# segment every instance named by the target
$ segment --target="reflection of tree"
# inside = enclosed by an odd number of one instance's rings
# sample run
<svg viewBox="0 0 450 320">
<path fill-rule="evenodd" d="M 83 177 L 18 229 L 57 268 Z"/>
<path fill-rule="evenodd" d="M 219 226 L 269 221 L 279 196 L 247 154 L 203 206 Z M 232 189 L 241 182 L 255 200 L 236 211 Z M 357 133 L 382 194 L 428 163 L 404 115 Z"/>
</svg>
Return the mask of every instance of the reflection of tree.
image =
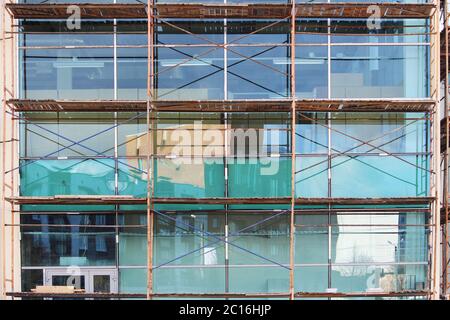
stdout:
<svg viewBox="0 0 450 320">
<path fill-rule="evenodd" d="M 364 276 L 370 272 L 372 272 L 373 266 L 370 265 L 374 262 L 374 261 L 372 257 L 366 253 L 361 251 L 362 250 L 358 250 L 358 245 L 354 242 L 352 249 L 353 254 L 352 255 L 352 261 L 349 262 L 353 264 L 349 271 L 349 276 Z M 359 264 L 361 265 L 356 265 Z"/>
</svg>

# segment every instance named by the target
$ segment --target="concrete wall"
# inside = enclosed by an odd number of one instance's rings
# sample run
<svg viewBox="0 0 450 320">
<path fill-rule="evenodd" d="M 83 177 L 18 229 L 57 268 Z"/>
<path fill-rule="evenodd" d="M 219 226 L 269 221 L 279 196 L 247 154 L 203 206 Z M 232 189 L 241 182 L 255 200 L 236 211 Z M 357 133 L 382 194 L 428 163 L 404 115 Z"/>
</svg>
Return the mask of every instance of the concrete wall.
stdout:
<svg viewBox="0 0 450 320">
<path fill-rule="evenodd" d="M 0 295 L 1 299 L 6 299 L 5 292 L 16 291 L 20 291 L 20 236 L 19 227 L 3 226 L 6 224 L 19 223 L 18 214 L 13 215 L 11 212 L 11 205 L 2 199 L 12 195 L 12 191 L 10 187 L 13 183 L 15 191 L 14 194 L 18 195 L 18 170 L 14 170 L 11 174 L 0 174 L 0 191 L 2 200 L 0 205 L 1 215 L 0 223 L 1 227 L 0 232 Z M 12 127 L 11 114 L 4 113 L 10 109 L 4 103 L 5 98 L 4 83 L 11 92 L 18 87 L 12 85 L 15 81 L 13 77 L 13 71 L 16 65 L 11 58 L 13 56 L 17 46 L 12 46 L 17 38 L 11 38 L 11 20 L 9 14 L 4 9 L 3 5 L 6 0 L 1 2 L 0 35 L 1 39 L 0 48 L 0 91 L 2 102 L 2 109 L 0 113 L 0 136 L 2 141 L 0 155 L 0 167 L 1 172 L 5 172 L 18 165 L 17 146 L 16 142 L 13 150 L 11 141 L 12 135 Z M 11 94 L 6 92 L 6 99 L 11 99 Z M 3 188 L 3 180 L 5 180 L 6 184 Z M 17 139 L 17 129 L 16 134 Z"/>
</svg>

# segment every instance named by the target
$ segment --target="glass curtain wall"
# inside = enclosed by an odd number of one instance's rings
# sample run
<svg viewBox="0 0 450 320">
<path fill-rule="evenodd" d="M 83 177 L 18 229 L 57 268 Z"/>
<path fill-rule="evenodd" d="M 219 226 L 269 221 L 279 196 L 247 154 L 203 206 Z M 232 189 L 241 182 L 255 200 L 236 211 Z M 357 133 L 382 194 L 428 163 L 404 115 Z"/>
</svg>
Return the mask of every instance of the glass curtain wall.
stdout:
<svg viewBox="0 0 450 320">
<path fill-rule="evenodd" d="M 209 20 L 164 20 L 157 22 L 155 37 L 155 86 L 157 100 L 290 99 L 290 26 L 287 21 Z M 367 31 L 366 20 L 326 20 L 297 20 L 296 51 L 296 91 L 298 99 L 341 98 L 429 98 L 429 30 L 427 20 L 384 20 L 379 29 Z M 147 50 L 146 22 L 126 21 L 91 21 L 83 23 L 81 32 L 68 31 L 65 22 L 28 21 L 21 26 L 24 32 L 21 43 L 21 97 L 29 99 L 128 100 L 146 100 Z"/>
<path fill-rule="evenodd" d="M 158 205 L 155 226 L 155 292 L 211 292 L 238 291 L 285 292 L 288 284 L 289 242 L 288 206 L 260 205 Z M 429 187 L 428 162 L 429 148 L 426 142 L 428 126 L 423 114 L 351 114 L 299 113 L 296 131 L 299 137 L 296 148 L 297 157 L 296 190 L 297 197 L 342 197 L 427 196 Z M 426 249 L 428 216 L 424 213 L 406 212 L 399 213 L 387 208 L 385 214 L 347 214 L 344 207 L 341 214 L 298 214 L 296 220 L 296 279 L 299 291 L 319 291 L 335 287 L 342 291 L 355 292 L 371 288 L 388 290 L 393 287 L 420 290 L 426 286 Z M 121 124 L 134 116 L 126 113 L 117 115 L 72 113 L 55 115 L 51 114 L 28 113 L 23 121 L 21 169 L 21 194 L 37 196 L 60 195 L 131 195 L 142 198 L 146 195 L 145 156 L 140 155 L 138 146 L 145 145 L 145 120 L 139 119 Z M 235 129 L 261 129 L 258 155 L 265 155 L 260 159 L 249 157 L 223 157 L 223 153 L 186 164 L 165 157 L 172 150 L 171 137 L 177 128 L 189 132 L 196 122 L 210 129 L 219 127 L 218 132 L 224 132 L 221 115 L 217 114 L 159 114 L 157 141 L 158 158 L 155 162 L 155 196 L 171 198 L 184 197 L 200 198 L 223 197 L 289 197 L 290 166 L 289 115 L 272 113 L 236 114 L 228 118 L 229 134 Z M 146 226 L 145 206 L 48 206 L 23 206 L 30 215 L 23 216 L 22 223 L 63 224 L 68 227 L 31 226 L 22 229 L 23 261 L 26 270 L 75 263 L 82 266 L 103 265 L 116 266 L 120 271 L 120 288 L 125 292 L 141 292 L 145 289 L 146 259 Z M 80 125 L 88 128 L 72 139 L 89 143 L 66 148 L 71 144 L 62 137 L 53 141 L 49 131 L 65 136 Z M 90 129 L 109 128 L 114 119 L 121 123 L 114 132 L 89 138 Z M 225 264 L 223 240 L 226 225 L 234 245 L 228 248 L 229 260 Z M 371 146 L 349 139 L 349 134 L 361 137 L 379 137 Z M 37 211 L 55 211 L 50 215 L 32 215 Z M 276 140 L 266 132 L 279 129 Z M 57 212 L 77 212 L 82 214 L 63 216 Z M 368 277 L 375 277 L 375 285 L 368 286 Z M 59 149 L 52 159 L 41 158 Z M 95 227 L 109 223 L 120 228 Z M 201 139 L 198 144 L 189 144 L 191 148 L 204 146 Z M 408 287 L 400 287 L 399 281 L 409 281 Z M 377 147 L 393 155 L 381 155 Z M 223 141 L 218 141 L 219 150 L 224 150 Z M 117 156 L 108 156 L 112 150 L 117 150 Z M 228 180 L 224 179 L 225 166 L 228 170 Z M 33 248 L 34 254 L 28 254 L 27 248 Z M 115 245 L 115 235 L 120 238 Z M 386 280 L 390 285 L 381 286 Z"/>
<path fill-rule="evenodd" d="M 225 292 L 270 293 L 287 292 L 289 287 L 289 214 L 262 210 L 254 213 L 237 213 L 229 210 L 228 215 L 218 212 L 163 212 L 155 216 L 154 261 L 154 293 L 221 293 Z M 428 214 L 416 209 L 403 209 L 399 212 L 386 208 L 382 211 L 354 213 L 352 209 L 342 208 L 331 213 L 318 214 L 308 210 L 296 215 L 295 248 L 295 290 L 301 292 L 325 292 L 328 288 L 348 293 L 375 292 L 423 291 L 428 287 L 427 264 Z M 41 282 L 43 270 L 55 267 L 113 267 L 119 270 L 119 287 L 121 293 L 146 293 L 146 221 L 144 213 L 102 214 L 36 214 L 30 212 L 22 216 L 22 253 L 23 282 L 25 288 Z M 226 224 L 230 231 L 228 249 L 223 242 Z M 26 275 L 34 276 L 32 285 Z M 117 222 L 121 225 L 118 230 L 113 226 Z M 116 235 L 120 239 L 116 245 Z"/>
<path fill-rule="evenodd" d="M 429 195 L 429 121 L 424 113 L 297 113 L 296 145 L 292 147 L 290 113 L 183 113 L 156 113 L 157 131 L 152 146 L 155 153 L 155 196 L 169 198 L 256 197 L 290 197 L 291 149 L 297 154 L 295 181 L 295 196 L 309 198 L 338 197 L 424 197 Z M 155 292 L 269 292 L 287 292 L 289 285 L 289 227 L 288 206 L 258 205 L 158 205 L 155 223 L 154 274 Z M 394 208 L 373 207 L 373 213 L 354 213 L 358 208 L 299 207 L 295 224 L 295 291 L 320 292 L 334 288 L 341 292 L 421 290 L 427 287 L 427 241 L 429 217 L 426 208 Z M 160 100 L 289 99 L 290 41 L 289 24 L 264 21 L 216 21 L 170 21 L 158 24 L 156 39 L 156 92 Z M 21 113 L 21 196 L 73 195 L 146 195 L 146 115 L 142 113 Z M 387 21 L 380 30 L 368 34 L 363 21 L 299 20 L 296 40 L 297 98 L 425 98 L 429 96 L 429 45 L 426 33 L 427 21 Z M 29 99 L 117 99 L 142 100 L 146 98 L 147 54 L 146 22 L 94 21 L 83 25 L 83 33 L 67 33 L 64 23 L 27 21 L 24 25 L 21 52 L 21 97 Z M 146 286 L 146 229 L 145 206 L 49 206 L 23 206 L 22 253 L 24 288 L 29 288 L 28 280 L 39 285 L 44 268 L 59 266 L 107 266 L 119 269 L 119 290 L 126 293 L 144 293 Z M 252 149 L 245 143 L 232 146 L 224 136 L 243 134 L 246 140 L 255 142 Z M 202 39 L 182 32 L 179 27 L 201 35 Z M 227 44 L 231 50 L 214 47 L 212 43 Z M 222 240 L 227 231 L 230 243 L 226 249 Z M 172 158 L 175 148 L 184 152 Z M 198 131 L 202 133 L 199 139 L 192 136 Z M 391 76 L 381 70 L 392 70 Z"/>
</svg>

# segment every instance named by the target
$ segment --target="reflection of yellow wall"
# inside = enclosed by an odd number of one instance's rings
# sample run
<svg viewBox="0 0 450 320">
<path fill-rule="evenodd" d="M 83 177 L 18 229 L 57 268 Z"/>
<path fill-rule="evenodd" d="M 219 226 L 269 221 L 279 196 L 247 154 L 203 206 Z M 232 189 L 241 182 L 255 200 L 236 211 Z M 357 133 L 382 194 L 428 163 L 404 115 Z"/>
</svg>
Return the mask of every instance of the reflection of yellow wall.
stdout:
<svg viewBox="0 0 450 320">
<path fill-rule="evenodd" d="M 215 148 L 215 156 L 220 157 L 224 155 L 225 124 L 201 124 L 202 131 L 198 130 L 194 138 L 194 124 L 184 124 L 164 128 L 157 131 L 156 136 L 157 155 L 162 156 L 169 156 L 174 154 L 174 146 L 181 143 L 189 145 L 190 154 L 194 155 L 198 158 L 188 158 L 162 159 L 158 160 L 157 179 L 166 179 L 174 183 L 187 184 L 199 187 L 204 188 L 205 184 L 204 171 L 204 161 L 198 157 L 203 155 L 204 148 L 212 143 L 211 139 L 211 135 L 208 135 L 206 130 L 213 130 L 218 133 L 214 137 L 214 146 L 222 146 L 219 148 Z M 126 157 L 141 156 L 146 156 L 148 147 L 154 151 L 153 140 L 148 144 L 148 133 L 140 133 L 126 136 Z M 131 166 L 138 167 L 138 159 L 126 159 Z M 180 139 L 180 134 L 186 134 L 187 136 L 183 136 L 184 142 Z M 174 129 L 179 130 L 178 134 L 174 134 Z M 200 136 L 199 132 L 203 132 Z M 200 126 L 195 126 L 196 129 Z"/>
<path fill-rule="evenodd" d="M 158 160 L 157 177 L 158 180 L 162 179 L 166 179 L 174 183 L 189 184 L 198 187 L 203 188 L 205 187 L 204 168 L 204 164 L 177 164 L 172 160 L 164 159 L 159 161 Z"/>
</svg>

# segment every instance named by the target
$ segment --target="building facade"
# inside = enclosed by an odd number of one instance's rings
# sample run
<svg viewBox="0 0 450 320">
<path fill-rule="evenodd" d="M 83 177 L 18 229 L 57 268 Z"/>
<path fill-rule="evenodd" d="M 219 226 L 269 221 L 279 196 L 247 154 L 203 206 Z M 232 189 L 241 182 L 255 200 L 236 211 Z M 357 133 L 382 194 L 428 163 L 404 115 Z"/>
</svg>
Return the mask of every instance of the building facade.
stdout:
<svg viewBox="0 0 450 320">
<path fill-rule="evenodd" d="M 12 126 L 4 135 L 4 154 L 12 159 L 4 165 L 3 222 L 4 295 L 17 298 L 51 296 L 31 291 L 38 286 L 74 285 L 81 296 L 126 298 L 209 297 L 418 299 L 437 298 L 441 295 L 440 226 L 441 215 L 440 148 L 439 3 L 418 1 L 388 2 L 372 7 L 367 3 L 322 2 L 250 1 L 245 6 L 239 1 L 165 1 L 153 3 L 93 1 L 69 6 L 66 1 L 28 1 L 5 5 L 13 21 L 10 43 L 4 39 L 4 53 L 9 43 L 13 49 L 10 81 L 5 80 L 3 124 L 10 118 Z"/>
</svg>

